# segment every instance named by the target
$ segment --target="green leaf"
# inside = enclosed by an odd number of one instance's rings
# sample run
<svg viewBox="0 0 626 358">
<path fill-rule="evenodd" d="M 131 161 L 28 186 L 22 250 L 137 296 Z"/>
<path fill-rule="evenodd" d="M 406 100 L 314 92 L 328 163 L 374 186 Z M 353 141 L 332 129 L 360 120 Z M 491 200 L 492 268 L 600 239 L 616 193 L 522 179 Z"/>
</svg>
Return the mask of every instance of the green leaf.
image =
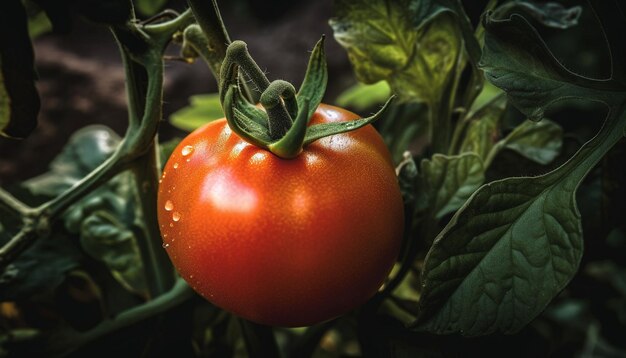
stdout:
<svg viewBox="0 0 626 358">
<path fill-rule="evenodd" d="M 83 219 L 80 229 L 81 244 L 83 248 L 91 257 L 104 263 L 109 269 L 117 281 L 130 291 L 141 294 L 145 294 L 147 290 L 139 249 L 133 231 L 129 230 L 126 224 L 107 211 L 97 211 Z"/>
<path fill-rule="evenodd" d="M 553 160 L 559 155 L 562 145 L 562 139 L 563 131 L 560 125 L 546 119 L 539 122 L 526 121 L 514 129 L 508 136 L 503 139 L 503 147 L 513 150 L 527 158 L 543 165 L 549 164 Z"/>
<path fill-rule="evenodd" d="M 139 11 L 142 15 L 146 16 L 150 16 L 154 15 L 162 9 L 167 4 L 168 0 L 134 0 L 135 9 Z"/>
<path fill-rule="evenodd" d="M 197 95 L 190 97 L 190 105 L 175 112 L 170 116 L 170 123 L 177 128 L 190 132 L 214 120 L 225 117 L 220 102 L 219 94 L 215 93 L 213 94 Z"/>
<path fill-rule="evenodd" d="M 48 32 L 52 31 L 52 24 L 50 20 L 44 11 L 38 11 L 28 17 L 28 30 L 30 38 L 34 39 Z"/>
<path fill-rule="evenodd" d="M 17 138 L 23 138 L 29 135 L 37 125 L 37 118 L 40 107 L 40 99 L 34 83 L 36 76 L 34 68 L 34 55 L 28 32 L 26 13 L 21 0 L 8 0 L 3 3 L 0 13 L 0 135 Z"/>
<path fill-rule="evenodd" d="M 482 186 L 456 214 L 436 239 L 426 258 L 422 275 L 423 285 L 419 315 L 415 325 L 417 329 L 437 333 L 457 332 L 467 336 L 475 336 L 494 332 L 515 333 L 540 313 L 571 279 L 578 268 L 583 248 L 580 215 L 576 206 L 576 190 L 587 174 L 621 138 L 626 124 L 626 90 L 613 80 L 598 80 L 580 77 L 562 67 L 551 55 L 533 27 L 521 16 L 514 14 L 505 20 L 493 19 L 489 14 L 485 18 L 486 35 L 483 63 L 488 80 L 508 92 L 510 101 L 525 113 L 540 118 L 548 105 L 564 98 L 583 97 L 605 103 L 609 108 L 609 114 L 600 132 L 563 165 L 549 173 L 531 178 L 508 178 Z"/>
<path fill-rule="evenodd" d="M 80 266 L 83 256 L 78 248 L 73 243 L 67 232 L 60 230 L 45 239 L 37 241 L 2 271 L 0 271 L 0 301 L 14 301 L 33 300 L 39 295 L 49 294 L 63 282 L 67 272 Z"/>
<path fill-rule="evenodd" d="M 436 101 L 447 82 L 450 73 L 456 65 L 462 41 L 456 19 L 447 11 L 438 11 L 430 16 L 422 16 L 424 23 L 414 23 L 416 12 L 424 9 L 419 3 L 406 1 L 394 1 L 372 0 L 350 1 L 337 1 L 337 17 L 330 21 L 335 37 L 340 44 L 345 47 L 360 81 L 369 84 L 384 80 L 388 81 L 393 91 L 405 98 L 419 99 L 430 102 Z"/>
<path fill-rule="evenodd" d="M 53 197 L 70 188 L 99 165 L 115 151 L 121 139 L 116 133 L 107 127 L 98 125 L 83 128 L 73 134 L 61 153 L 50 163 L 50 171 L 37 177 L 25 181 L 23 185 L 35 195 L 44 195 Z"/>
<path fill-rule="evenodd" d="M 619 119 L 612 113 L 604 129 L 563 166 L 548 174 L 531 178 L 509 178 L 488 184 L 479 189 L 438 236 L 427 256 L 423 273 L 423 287 L 417 329 L 438 333 L 459 332 L 468 337 L 496 332 L 515 333 L 540 313 L 557 293 L 564 288 L 578 268 L 583 248 L 580 215 L 576 206 L 575 191 L 587 173 L 621 137 L 620 129 L 626 125 L 626 113 L 622 110 Z"/>
<path fill-rule="evenodd" d="M 309 127 L 307 129 L 303 145 L 305 146 L 321 138 L 336 134 L 352 131 L 365 126 L 374 122 L 386 111 L 392 101 L 395 97 L 391 96 L 379 111 L 369 117 L 356 119 L 354 120 L 343 122 L 339 122 L 316 124 Z"/>
<path fill-rule="evenodd" d="M 310 119 L 322 100 L 325 93 L 328 79 L 328 74 L 324 46 L 325 37 L 323 35 L 322 37 L 315 46 L 311 54 L 308 64 L 304 79 L 298 91 L 297 98 L 299 108 L 303 107 L 305 101 L 310 102 L 307 104 L 308 112 L 307 118 Z"/>
<path fill-rule="evenodd" d="M 115 279 L 127 289 L 135 293 L 144 294 L 146 290 L 143 274 L 143 265 L 138 252 L 134 230 L 135 212 L 137 206 L 133 199 L 135 195 L 132 175 L 127 172 L 118 175 L 71 207 L 63 217 L 66 229 L 71 233 L 80 235 L 80 241 L 83 248 L 89 255 L 105 264 L 110 270 Z M 117 134 L 105 126 L 96 125 L 83 128 L 72 135 L 63 150 L 51 163 L 49 172 L 26 181 L 22 184 L 34 194 L 50 197 L 54 197 L 69 189 L 108 158 L 117 148 L 121 140 Z"/>
<path fill-rule="evenodd" d="M 358 83 L 344 90 L 337 98 L 335 102 L 339 107 L 349 107 L 357 111 L 363 111 L 368 109 L 375 105 L 384 103 L 391 93 L 390 87 L 386 81 L 380 81 L 376 83 L 369 85 L 361 83 Z"/>
<path fill-rule="evenodd" d="M 488 80 L 509 94 L 510 101 L 531 120 L 539 120 L 544 117 L 544 112 L 548 106 L 555 102 L 570 98 L 596 98 L 604 96 L 598 91 L 617 92 L 625 90 L 618 82 L 611 80 L 598 80 L 580 76 L 563 67 L 554 57 L 535 29 L 526 19 L 517 14 L 513 14 L 508 18 L 504 19 L 496 18 L 493 13 L 485 16 L 483 22 L 486 30 L 485 39 L 485 46 L 480 64 Z"/>
<path fill-rule="evenodd" d="M 505 110 L 507 101 L 505 96 L 500 93 L 494 92 L 495 95 L 487 102 L 473 112 L 470 112 L 470 122 L 467 129 L 467 132 L 460 147 L 460 153 L 469 152 L 477 154 L 487 167 L 490 163 L 487 162 L 489 155 L 500 136 L 500 122 Z M 478 98 L 477 101 L 481 100 L 482 93 Z M 490 87 L 485 86 L 485 89 Z"/>
<path fill-rule="evenodd" d="M 484 181 L 484 170 L 481 158 L 473 153 L 465 153 L 457 156 L 448 156 L 439 154 L 435 154 L 430 160 L 423 160 L 421 163 L 421 172 L 424 179 L 425 190 L 430 197 L 430 203 L 429 208 L 433 213 L 433 215 L 437 220 L 448 214 L 455 211 L 465 203 L 465 202 Z"/>
</svg>

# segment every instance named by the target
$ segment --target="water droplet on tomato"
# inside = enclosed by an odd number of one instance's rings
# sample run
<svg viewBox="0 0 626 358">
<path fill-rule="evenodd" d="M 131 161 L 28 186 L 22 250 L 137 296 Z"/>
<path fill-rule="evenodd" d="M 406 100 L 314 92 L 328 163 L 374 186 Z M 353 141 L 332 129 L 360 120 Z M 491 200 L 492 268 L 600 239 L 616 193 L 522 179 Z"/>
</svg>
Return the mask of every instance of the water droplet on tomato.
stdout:
<svg viewBox="0 0 626 358">
<path fill-rule="evenodd" d="M 188 145 L 182 148 L 181 154 L 184 156 L 186 156 L 192 153 L 194 149 L 194 147 L 190 145 Z"/>
<path fill-rule="evenodd" d="M 174 169 L 177 169 L 179 167 L 179 163 L 174 163 L 173 166 Z"/>
<path fill-rule="evenodd" d="M 171 223 L 169 224 L 170 228 L 173 228 L 174 227 L 173 223 Z"/>
<path fill-rule="evenodd" d="M 178 222 L 180 220 L 181 216 L 179 212 L 174 212 L 172 215 L 172 219 L 174 222 Z"/>
<path fill-rule="evenodd" d="M 172 202 L 170 201 L 172 200 L 167 200 L 164 207 L 166 211 L 170 211 L 173 210 L 174 206 Z"/>
<path fill-rule="evenodd" d="M 169 244 L 165 243 L 163 243 L 162 247 L 166 249 L 169 247 Z"/>
</svg>

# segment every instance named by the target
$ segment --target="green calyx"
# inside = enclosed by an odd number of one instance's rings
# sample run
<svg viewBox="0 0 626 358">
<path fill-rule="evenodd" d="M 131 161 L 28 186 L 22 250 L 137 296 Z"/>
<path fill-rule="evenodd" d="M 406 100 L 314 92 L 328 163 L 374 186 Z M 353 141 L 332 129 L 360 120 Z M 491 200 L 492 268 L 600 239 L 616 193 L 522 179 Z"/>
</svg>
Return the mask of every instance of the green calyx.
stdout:
<svg viewBox="0 0 626 358">
<path fill-rule="evenodd" d="M 225 115 L 231 130 L 250 143 L 267 150 L 284 159 L 294 158 L 301 153 L 303 147 L 320 138 L 357 129 L 377 120 L 388 106 L 393 97 L 374 115 L 348 122 L 326 123 L 309 126 L 308 123 L 321 102 L 326 88 L 328 77 L 324 48 L 324 39 L 323 35 L 313 50 L 303 82 L 297 92 L 291 83 L 281 80 L 270 82 L 250 55 L 244 42 L 236 40 L 230 44 L 220 70 L 220 98 Z M 239 70 L 243 70 L 257 89 L 261 92 L 260 103 L 265 110 L 260 109 L 245 98 L 239 83 Z"/>
</svg>

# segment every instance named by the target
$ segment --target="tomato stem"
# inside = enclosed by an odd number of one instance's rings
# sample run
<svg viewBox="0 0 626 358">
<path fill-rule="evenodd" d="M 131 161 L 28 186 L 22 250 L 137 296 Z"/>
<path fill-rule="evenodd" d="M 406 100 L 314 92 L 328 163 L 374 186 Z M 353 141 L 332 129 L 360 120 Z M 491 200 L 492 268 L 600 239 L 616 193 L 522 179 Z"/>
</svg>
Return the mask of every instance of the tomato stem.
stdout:
<svg viewBox="0 0 626 358">
<path fill-rule="evenodd" d="M 250 55 L 244 41 L 235 41 L 229 45 L 221 67 L 220 100 L 230 128 L 243 139 L 252 144 L 265 149 L 284 159 L 294 158 L 301 152 L 303 147 L 320 138 L 355 130 L 376 120 L 388 106 L 389 100 L 379 112 L 369 117 L 346 122 L 317 124 L 309 127 L 308 123 L 322 100 L 326 87 L 328 75 L 323 47 L 325 37 L 321 37 L 313 50 L 302 85 L 297 93 L 293 85 L 283 80 L 269 81 L 264 73 Z M 246 74 L 261 93 L 260 102 L 265 112 L 259 110 L 243 98 L 239 78 L 239 69 Z"/>
</svg>

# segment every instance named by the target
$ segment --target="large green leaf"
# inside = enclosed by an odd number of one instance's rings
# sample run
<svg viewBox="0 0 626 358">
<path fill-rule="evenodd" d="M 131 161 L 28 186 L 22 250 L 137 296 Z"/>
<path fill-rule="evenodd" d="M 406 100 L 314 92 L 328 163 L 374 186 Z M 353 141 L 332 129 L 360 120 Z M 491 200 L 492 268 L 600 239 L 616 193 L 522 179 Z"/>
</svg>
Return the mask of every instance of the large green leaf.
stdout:
<svg viewBox="0 0 626 358">
<path fill-rule="evenodd" d="M 433 212 L 433 216 L 438 219 L 448 214 L 457 210 L 484 182 L 484 170 L 482 161 L 479 156 L 473 153 L 465 153 L 457 156 L 448 156 L 439 154 L 435 154 L 430 160 L 423 160 L 421 163 L 421 171 L 424 181 L 424 189 L 430 197 L 430 202 L 429 209 Z"/>
<path fill-rule="evenodd" d="M 575 201 L 575 191 L 586 174 L 621 137 L 621 130 L 626 124 L 626 115 L 623 111 L 618 119 L 613 114 L 606 129 L 588 143 L 565 165 L 548 174 L 532 178 L 510 178 L 494 182 L 481 187 L 438 236 L 426 259 L 424 271 L 419 328 L 438 333 L 459 332 L 469 337 L 494 332 L 514 333 L 539 314 L 556 294 L 568 283 L 577 269 L 582 253 L 582 232 L 579 213 Z"/>
<path fill-rule="evenodd" d="M 460 27 L 469 28 L 471 34 L 471 27 L 458 1 L 413 1 L 363 0 L 355 1 L 341 0 L 336 3 L 336 15 L 330 22 L 336 39 L 347 51 L 352 64 L 360 81 L 370 84 L 383 80 L 389 81 L 393 91 L 405 98 L 418 99 L 433 102 L 438 99 L 447 83 L 450 75 L 457 63 L 463 40 Z M 472 36 L 466 43 L 472 49 L 470 58 L 476 58 L 479 53 L 475 40 Z"/>
<path fill-rule="evenodd" d="M 583 97 L 605 103 L 609 108 L 609 114 L 601 131 L 562 166 L 547 174 L 531 178 L 509 178 L 482 186 L 457 213 L 436 239 L 424 262 L 423 283 L 419 317 L 415 324 L 418 329 L 438 333 L 458 333 L 473 336 L 495 332 L 514 333 L 537 316 L 574 275 L 581 259 L 583 245 L 580 218 L 575 199 L 576 189 L 587 174 L 622 137 L 622 132 L 626 126 L 626 88 L 612 79 L 599 80 L 580 77 L 565 69 L 552 57 L 532 26 L 521 16 L 514 14 L 506 19 L 495 19 L 488 15 L 484 20 L 486 31 L 483 65 L 487 78 L 507 92 L 512 103 L 525 113 L 540 118 L 548 105 L 564 98 Z"/>
<path fill-rule="evenodd" d="M 484 25 L 491 30 L 485 35 L 485 46 L 480 64 L 488 80 L 509 94 L 509 100 L 531 120 L 540 120 L 544 115 L 546 108 L 554 102 L 572 98 L 596 98 L 605 96 L 602 91 L 609 93 L 623 91 L 620 83 L 611 79 L 607 80 L 599 80 L 580 76 L 563 67 L 554 57 L 534 27 L 521 15 L 514 13 L 504 19 L 492 16 L 485 16 Z"/>
<path fill-rule="evenodd" d="M 64 216 L 65 225 L 69 232 L 79 235 L 81 244 L 85 252 L 108 267 L 115 279 L 127 289 L 140 294 L 145 293 L 146 289 L 143 277 L 143 267 L 134 232 L 135 209 L 133 179 L 130 173 L 122 173 L 117 176 L 70 208 Z M 36 195 L 53 197 L 69 189 L 108 158 L 116 149 L 121 139 L 115 132 L 104 126 L 88 126 L 73 134 L 61 153 L 51 163 L 49 172 L 24 182 L 24 186 Z"/>
</svg>

